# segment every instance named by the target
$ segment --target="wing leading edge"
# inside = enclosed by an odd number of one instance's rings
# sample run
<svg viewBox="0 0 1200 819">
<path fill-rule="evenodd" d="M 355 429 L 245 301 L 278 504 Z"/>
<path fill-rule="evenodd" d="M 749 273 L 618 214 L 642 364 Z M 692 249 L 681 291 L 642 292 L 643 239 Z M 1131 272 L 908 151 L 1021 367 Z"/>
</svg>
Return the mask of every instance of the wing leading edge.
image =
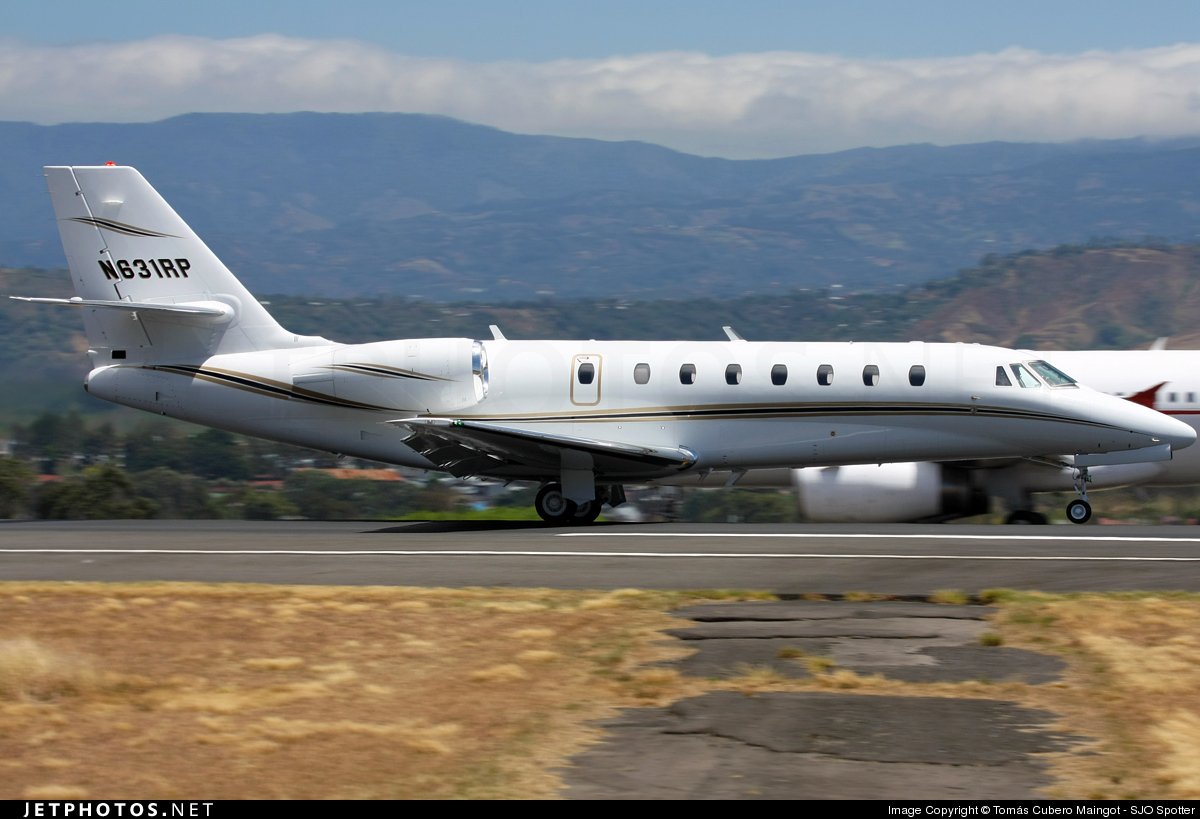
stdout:
<svg viewBox="0 0 1200 819">
<path fill-rule="evenodd" d="M 488 422 L 439 418 L 407 418 L 387 422 L 412 430 L 404 442 L 440 468 L 459 478 L 472 475 L 557 475 L 565 462 L 582 465 L 586 463 L 597 475 L 647 478 L 667 475 L 687 469 L 696 463 L 697 456 L 686 448 L 650 446 L 592 439 L 500 426 Z"/>
</svg>

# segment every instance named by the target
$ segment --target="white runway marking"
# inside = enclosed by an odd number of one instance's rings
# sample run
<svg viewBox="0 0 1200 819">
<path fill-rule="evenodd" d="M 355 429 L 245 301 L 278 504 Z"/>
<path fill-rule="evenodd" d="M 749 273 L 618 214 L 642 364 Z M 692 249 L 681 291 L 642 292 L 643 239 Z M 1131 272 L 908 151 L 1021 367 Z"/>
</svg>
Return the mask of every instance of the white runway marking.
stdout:
<svg viewBox="0 0 1200 819">
<path fill-rule="evenodd" d="M 874 539 L 897 540 L 907 539 L 930 540 L 1030 541 L 1105 542 L 1200 543 L 1200 538 L 1181 537 L 1177 538 L 1128 536 L 987 535 L 957 534 L 899 534 L 865 533 L 713 533 L 620 532 L 614 533 L 596 531 L 592 532 L 573 532 L 557 533 L 555 537 L 672 538 L 746 538 L 829 539 Z"/>
<path fill-rule="evenodd" d="M 998 555 L 907 554 L 769 553 L 674 552 L 541 551 L 521 550 L 240 550 L 158 549 L 0 549 L 0 554 L 95 555 L 278 556 L 412 557 L 419 556 L 488 557 L 669 558 L 769 559 L 903 560 L 1010 561 L 1124 562 L 1200 562 L 1200 557 L 1050 555 L 1036 556 Z"/>
</svg>

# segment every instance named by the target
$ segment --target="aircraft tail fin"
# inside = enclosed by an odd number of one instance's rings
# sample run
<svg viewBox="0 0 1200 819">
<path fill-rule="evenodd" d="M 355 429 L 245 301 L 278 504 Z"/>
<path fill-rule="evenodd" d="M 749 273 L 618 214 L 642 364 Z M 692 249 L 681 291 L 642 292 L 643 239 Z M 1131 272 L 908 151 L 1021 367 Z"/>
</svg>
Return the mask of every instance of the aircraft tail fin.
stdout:
<svg viewBox="0 0 1200 819">
<path fill-rule="evenodd" d="M 328 344 L 324 338 L 296 336 L 283 329 L 135 168 L 109 165 L 76 167 L 49 166 L 44 169 L 77 298 L 67 300 L 37 299 L 33 301 L 78 307 L 83 313 L 95 366 L 115 359 L 132 361 L 197 360 L 215 354 Z"/>
</svg>

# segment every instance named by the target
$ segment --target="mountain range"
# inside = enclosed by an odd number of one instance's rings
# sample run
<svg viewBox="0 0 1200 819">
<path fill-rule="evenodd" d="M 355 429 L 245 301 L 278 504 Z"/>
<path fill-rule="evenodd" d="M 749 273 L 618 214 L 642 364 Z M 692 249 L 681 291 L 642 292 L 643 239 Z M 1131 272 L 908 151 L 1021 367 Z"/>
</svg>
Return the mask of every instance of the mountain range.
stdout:
<svg viewBox="0 0 1200 819">
<path fill-rule="evenodd" d="M 510 302 L 533 299 L 681 299 L 783 294 L 806 288 L 886 292 L 955 274 L 989 256 L 1100 239 L 1196 242 L 1200 215 L 1200 139 L 1095 141 L 1061 144 L 914 145 L 767 160 L 728 160 L 687 155 L 650 144 L 522 135 L 439 117 L 398 114 L 299 114 L 281 115 L 191 114 L 154 123 L 38 125 L 0 122 L 0 142 L 7 160 L 0 169 L 0 266 L 58 268 L 64 261 L 40 169 L 44 164 L 128 164 L 136 166 L 254 292 L 348 297 L 401 296 L 430 300 Z"/>
</svg>

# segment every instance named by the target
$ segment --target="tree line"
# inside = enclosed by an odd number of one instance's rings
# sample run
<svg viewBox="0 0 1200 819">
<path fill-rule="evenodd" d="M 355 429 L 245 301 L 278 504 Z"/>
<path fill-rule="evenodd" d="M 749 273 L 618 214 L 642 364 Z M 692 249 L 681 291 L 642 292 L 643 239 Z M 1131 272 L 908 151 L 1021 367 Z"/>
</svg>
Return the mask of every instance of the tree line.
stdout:
<svg viewBox="0 0 1200 819">
<path fill-rule="evenodd" d="M 161 419 L 148 419 L 122 431 L 111 420 L 91 421 L 72 408 L 64 413 L 44 412 L 28 423 L 12 425 L 8 455 L 0 458 L 0 517 L 33 517 L 51 519 L 161 518 L 332 519 L 398 516 L 421 508 L 448 509 L 457 501 L 454 489 L 430 477 L 396 481 L 342 480 L 318 470 L 339 465 L 333 455 Z"/>
</svg>

